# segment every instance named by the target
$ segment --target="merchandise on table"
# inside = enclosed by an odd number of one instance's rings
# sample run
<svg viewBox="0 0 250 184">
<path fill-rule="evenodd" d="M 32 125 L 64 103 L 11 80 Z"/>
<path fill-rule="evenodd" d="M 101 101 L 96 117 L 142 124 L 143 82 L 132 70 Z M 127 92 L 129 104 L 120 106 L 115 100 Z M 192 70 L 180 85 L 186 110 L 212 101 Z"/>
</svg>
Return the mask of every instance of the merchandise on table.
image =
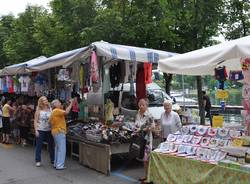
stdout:
<svg viewBox="0 0 250 184">
<path fill-rule="evenodd" d="M 191 125 L 183 126 L 182 129 L 174 134 L 170 134 L 167 138 L 166 142 L 161 143 L 158 149 L 154 150 L 157 152 L 160 152 L 193 159 L 213 163 L 217 163 L 225 158 L 228 153 L 228 149 L 222 149 L 231 146 L 232 140 L 239 137 L 241 134 L 241 132 L 237 130 L 231 130 L 223 128 L 213 128 L 205 126 Z M 244 156 L 246 152 L 245 149 Z M 236 160 L 239 161 L 241 160 Z"/>
<path fill-rule="evenodd" d="M 109 126 L 104 125 L 100 122 L 96 122 L 92 121 L 94 122 L 84 123 L 78 123 L 74 125 L 69 126 L 68 134 L 66 135 L 73 137 L 78 138 L 83 140 L 84 139 L 95 142 L 100 142 L 109 144 L 118 143 L 130 143 L 132 134 L 135 127 L 133 122 L 127 122 L 123 123 L 122 121 L 113 123 L 112 126 L 107 127 Z M 115 118 L 122 120 L 123 116 L 118 116 Z"/>
</svg>

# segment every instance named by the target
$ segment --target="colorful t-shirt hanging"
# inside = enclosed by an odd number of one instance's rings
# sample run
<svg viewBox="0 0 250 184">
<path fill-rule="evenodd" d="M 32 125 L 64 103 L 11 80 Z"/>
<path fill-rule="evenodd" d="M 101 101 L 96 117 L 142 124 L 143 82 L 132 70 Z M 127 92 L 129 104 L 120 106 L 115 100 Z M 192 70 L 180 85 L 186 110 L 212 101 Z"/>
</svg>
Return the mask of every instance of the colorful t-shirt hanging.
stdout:
<svg viewBox="0 0 250 184">
<path fill-rule="evenodd" d="M 13 77 L 7 76 L 6 81 L 7 79 L 7 84 L 9 94 L 10 93 L 14 93 L 14 82 L 12 78 Z"/>
<path fill-rule="evenodd" d="M 28 92 L 29 83 L 31 79 L 30 78 L 29 76 L 22 76 L 19 78 L 19 82 L 21 83 L 21 92 Z"/>
<path fill-rule="evenodd" d="M 243 80 L 242 79 L 244 78 L 243 74 L 241 70 L 236 70 L 238 71 L 230 71 L 229 74 L 229 79 L 233 81 Z"/>
</svg>

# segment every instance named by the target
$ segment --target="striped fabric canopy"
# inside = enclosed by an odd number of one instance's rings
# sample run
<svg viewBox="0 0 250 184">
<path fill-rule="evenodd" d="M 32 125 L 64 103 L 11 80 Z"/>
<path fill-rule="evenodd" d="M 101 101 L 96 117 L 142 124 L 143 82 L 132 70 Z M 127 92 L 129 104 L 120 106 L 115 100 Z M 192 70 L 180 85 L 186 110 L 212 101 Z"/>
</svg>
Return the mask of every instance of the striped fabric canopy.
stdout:
<svg viewBox="0 0 250 184">
<path fill-rule="evenodd" d="M 1 75 L 10 75 L 21 74 L 29 72 L 29 70 L 27 68 L 32 65 L 42 63 L 48 59 L 44 56 L 40 56 L 40 57 L 35 58 L 31 60 L 21 63 L 12 65 L 6 67 L 1 71 Z"/>
<path fill-rule="evenodd" d="M 122 60 L 135 61 L 142 62 L 157 63 L 161 59 L 165 59 L 173 56 L 177 54 L 175 53 L 168 52 L 152 49 L 143 48 L 137 47 L 114 44 L 102 41 L 99 42 L 95 42 L 91 45 L 96 48 L 97 54 L 99 56 L 103 56 L 107 58 L 107 60 L 119 59 Z"/>
<path fill-rule="evenodd" d="M 144 48 L 129 46 L 114 44 L 102 41 L 92 43 L 90 46 L 89 46 L 61 53 L 47 58 L 43 56 L 30 60 L 26 62 L 9 66 L 4 68 L 1 74 L 4 75 L 12 75 L 30 72 L 36 71 L 40 71 L 61 66 L 67 67 L 75 62 L 83 60 L 89 57 L 93 48 L 97 51 L 97 55 L 105 57 L 105 61 L 114 60 L 122 60 L 142 62 L 157 63 L 161 59 L 165 59 L 176 55 L 176 53 L 167 52 L 158 50 Z"/>
</svg>

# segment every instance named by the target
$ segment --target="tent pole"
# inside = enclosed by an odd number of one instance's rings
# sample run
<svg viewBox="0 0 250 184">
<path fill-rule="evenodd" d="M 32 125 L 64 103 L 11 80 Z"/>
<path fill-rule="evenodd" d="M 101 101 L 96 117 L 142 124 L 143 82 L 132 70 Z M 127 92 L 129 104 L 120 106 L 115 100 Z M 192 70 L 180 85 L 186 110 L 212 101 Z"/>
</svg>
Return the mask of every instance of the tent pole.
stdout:
<svg viewBox="0 0 250 184">
<path fill-rule="evenodd" d="M 202 80 L 201 76 L 196 76 L 197 82 L 197 89 L 198 97 L 199 109 L 200 123 L 201 125 L 205 125 L 205 112 L 203 102 L 202 86 Z"/>
</svg>

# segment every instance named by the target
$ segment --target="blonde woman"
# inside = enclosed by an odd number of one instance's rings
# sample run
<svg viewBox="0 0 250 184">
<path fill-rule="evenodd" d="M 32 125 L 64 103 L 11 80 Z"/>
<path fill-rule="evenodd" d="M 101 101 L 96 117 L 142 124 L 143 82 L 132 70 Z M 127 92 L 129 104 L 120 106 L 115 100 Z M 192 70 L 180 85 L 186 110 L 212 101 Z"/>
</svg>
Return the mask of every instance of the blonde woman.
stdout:
<svg viewBox="0 0 250 184">
<path fill-rule="evenodd" d="M 45 96 L 43 96 L 39 98 L 36 111 L 35 113 L 34 122 L 34 126 L 36 138 L 36 146 L 35 157 L 36 165 L 38 168 L 41 164 L 41 151 L 44 139 L 45 140 L 46 140 L 48 144 L 50 156 L 51 163 L 54 164 L 54 147 L 53 138 L 51 132 L 51 127 L 49 121 L 51 114 L 51 109 L 48 100 Z"/>
</svg>

